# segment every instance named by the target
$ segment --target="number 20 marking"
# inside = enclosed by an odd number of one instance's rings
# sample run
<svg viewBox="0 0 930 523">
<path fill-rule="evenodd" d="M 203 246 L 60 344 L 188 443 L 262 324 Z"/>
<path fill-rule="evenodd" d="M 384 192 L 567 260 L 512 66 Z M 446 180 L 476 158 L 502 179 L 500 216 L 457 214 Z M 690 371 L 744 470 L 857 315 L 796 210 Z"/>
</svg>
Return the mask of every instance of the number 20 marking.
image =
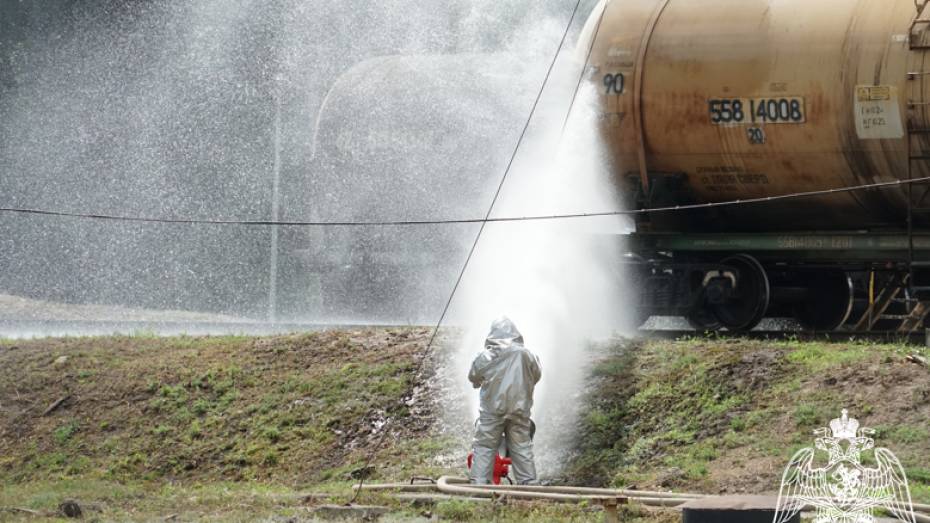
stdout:
<svg viewBox="0 0 930 523">
<path fill-rule="evenodd" d="M 762 128 L 758 127 L 751 127 L 747 129 L 747 134 L 750 144 L 755 145 L 764 145 L 766 142 L 766 137 L 765 132 Z"/>
</svg>

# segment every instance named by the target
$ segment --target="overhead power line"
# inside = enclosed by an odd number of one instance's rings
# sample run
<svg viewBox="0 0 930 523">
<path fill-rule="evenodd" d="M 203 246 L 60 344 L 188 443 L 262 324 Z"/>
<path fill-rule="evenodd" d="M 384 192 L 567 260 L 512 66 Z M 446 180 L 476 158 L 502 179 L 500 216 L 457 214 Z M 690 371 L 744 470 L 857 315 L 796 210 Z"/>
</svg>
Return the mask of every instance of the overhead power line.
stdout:
<svg viewBox="0 0 930 523">
<path fill-rule="evenodd" d="M 483 220 L 474 221 L 470 223 L 480 223 L 480 227 L 476 234 L 475 238 L 432 332 L 423 355 L 419 358 L 414 375 L 419 376 L 434 346 L 438 333 L 446 318 L 451 306 L 479 244 L 483 233 L 498 200 L 526 136 L 559 57 L 581 6 L 581 0 L 577 0 L 558 46 L 553 57 L 528 115 L 524 126 L 517 140 L 508 163 L 505 169 Z M 382 426 L 382 432 L 375 446 L 369 451 L 363 471 L 368 468 L 375 454 L 382 446 L 388 433 L 388 426 Z M 365 479 L 363 475 L 349 504 L 356 501 L 362 490 Z M 412 395 L 413 383 L 405 396 L 405 400 Z"/>
<path fill-rule="evenodd" d="M 615 216 L 629 216 L 677 212 L 749 205 L 868 190 L 877 190 L 930 182 L 930 177 L 907 179 L 820 190 L 735 200 L 628 210 L 503 217 L 493 218 L 489 215 L 483 218 L 404 220 L 315 221 L 290 221 L 151 217 L 97 213 L 86 213 L 32 208 L 0 207 L 0 213 L 6 213 L 107 221 L 171 224 L 206 225 L 313 227 L 395 227 L 518 222 L 563 220 Z M 495 203 L 499 197 L 501 184 L 495 197 Z"/>
</svg>

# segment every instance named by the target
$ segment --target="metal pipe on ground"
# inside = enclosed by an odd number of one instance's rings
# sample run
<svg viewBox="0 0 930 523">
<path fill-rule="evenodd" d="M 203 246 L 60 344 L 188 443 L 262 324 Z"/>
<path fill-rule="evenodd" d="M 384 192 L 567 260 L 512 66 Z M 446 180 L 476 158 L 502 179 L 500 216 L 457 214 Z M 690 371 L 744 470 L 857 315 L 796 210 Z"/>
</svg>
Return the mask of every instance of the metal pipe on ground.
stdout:
<svg viewBox="0 0 930 523">
<path fill-rule="evenodd" d="M 472 485 L 468 485 L 468 479 L 442 476 L 437 483 L 437 487 L 441 492 L 449 494 L 467 495 L 475 497 L 508 498 L 576 503 L 586 501 L 596 503 L 602 506 L 604 510 L 604 523 L 619 523 L 618 505 L 628 503 L 628 498 L 617 496 L 600 496 L 573 494 L 567 494 L 547 492 L 525 489 L 510 490 L 497 488 L 476 488 Z M 541 489 L 546 489 L 546 487 L 537 487 Z"/>
<path fill-rule="evenodd" d="M 440 492 L 451 494 L 466 495 L 474 497 L 493 498 L 505 497 L 517 499 L 535 499 L 575 503 L 583 501 L 601 502 L 611 497 L 617 500 L 618 496 L 601 496 L 554 493 L 541 491 L 519 490 L 507 490 L 503 488 L 478 488 L 474 485 L 470 485 L 467 479 L 444 476 L 437 481 L 437 487 Z"/>
<path fill-rule="evenodd" d="M 606 495 L 611 496 L 622 496 L 634 498 L 657 498 L 696 499 L 706 497 L 706 495 L 689 493 L 682 493 L 655 491 L 647 491 L 624 489 L 611 489 L 586 487 L 554 486 L 510 485 L 470 485 L 473 487 L 494 490 L 520 490 L 539 491 L 544 488 L 546 492 L 551 492 L 571 494 Z"/>
<path fill-rule="evenodd" d="M 591 501 L 603 503 L 619 500 L 624 503 L 629 500 L 634 500 L 642 505 L 672 507 L 676 506 L 695 498 L 675 497 L 631 496 L 619 495 L 614 491 L 607 490 L 606 494 L 599 494 L 578 493 L 578 490 L 585 491 L 589 489 L 581 487 L 563 487 L 525 486 L 505 486 L 475 485 L 468 484 L 468 479 L 442 476 L 436 484 L 440 492 L 465 494 L 477 497 L 499 497 L 503 496 L 520 499 L 540 499 L 565 502 L 572 502 Z M 573 490 L 577 493 L 563 493 Z M 564 492 L 555 492 L 559 490 Z"/>
<path fill-rule="evenodd" d="M 518 485 L 477 485 L 469 484 L 467 479 L 448 476 L 443 476 L 434 484 L 389 483 L 364 485 L 361 489 L 374 491 L 395 490 L 402 492 L 426 492 L 437 491 L 446 494 L 482 499 L 492 499 L 496 497 L 507 497 L 519 499 L 540 500 L 575 503 L 587 500 L 603 504 L 615 505 L 619 502 L 624 503 L 631 500 L 646 506 L 673 508 L 692 500 L 710 497 L 702 494 L 631 490 L 625 489 L 604 489 L 584 487 Z M 930 523 L 930 516 L 917 512 L 930 510 L 930 505 L 913 503 L 914 515 L 916 523 Z M 804 511 L 814 510 L 813 506 L 807 506 Z"/>
<path fill-rule="evenodd" d="M 437 492 L 432 493 L 397 493 L 390 495 L 392 498 L 416 504 L 419 503 L 435 503 L 443 501 L 454 500 L 473 502 L 479 502 L 488 503 L 494 501 L 486 498 L 465 497 L 457 495 L 445 494 Z"/>
<path fill-rule="evenodd" d="M 495 491 L 507 490 L 514 491 L 548 492 L 565 494 L 596 495 L 615 497 L 650 498 L 696 499 L 707 496 L 702 494 L 622 489 L 613 489 L 582 487 L 558 486 L 508 485 L 468 485 L 472 488 Z M 420 492 L 438 490 L 435 484 L 386 483 L 388 484 L 367 484 L 363 486 L 363 490 L 372 490 L 376 491 L 389 490 L 396 490 L 402 492 Z M 462 479 L 460 484 L 467 484 L 466 480 Z"/>
<path fill-rule="evenodd" d="M 438 490 L 435 484 L 424 484 L 396 483 L 368 484 L 367 483 L 361 486 L 361 490 L 377 491 L 394 490 L 401 492 L 423 492 L 436 491 Z M 353 490 L 359 490 L 359 484 L 352 485 Z"/>
</svg>

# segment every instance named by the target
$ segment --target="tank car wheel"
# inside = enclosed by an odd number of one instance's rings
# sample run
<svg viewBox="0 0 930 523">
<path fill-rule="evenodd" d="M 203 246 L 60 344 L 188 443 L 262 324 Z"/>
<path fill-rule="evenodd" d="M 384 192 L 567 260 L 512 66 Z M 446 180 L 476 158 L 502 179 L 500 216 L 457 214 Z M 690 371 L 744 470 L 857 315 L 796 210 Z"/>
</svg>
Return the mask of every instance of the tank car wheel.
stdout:
<svg viewBox="0 0 930 523">
<path fill-rule="evenodd" d="M 713 312 L 705 306 L 701 306 L 686 316 L 686 320 L 693 329 L 699 332 L 714 332 L 718 331 L 722 328 L 722 324 L 716 317 Z"/>
<path fill-rule="evenodd" d="M 826 332 L 835 330 L 842 326 L 849 318 L 853 308 L 854 298 L 854 288 L 852 280 L 844 271 L 836 270 L 810 272 L 801 276 L 800 280 L 808 292 L 804 302 L 793 307 L 795 317 L 805 329 L 809 330 Z"/>
<path fill-rule="evenodd" d="M 739 275 L 736 289 L 732 298 L 723 304 L 711 306 L 714 315 L 724 327 L 731 331 L 749 331 L 759 324 L 765 315 L 770 299 L 770 284 L 765 270 L 757 260 L 750 256 L 741 254 L 724 259 L 721 264 L 738 269 Z"/>
</svg>

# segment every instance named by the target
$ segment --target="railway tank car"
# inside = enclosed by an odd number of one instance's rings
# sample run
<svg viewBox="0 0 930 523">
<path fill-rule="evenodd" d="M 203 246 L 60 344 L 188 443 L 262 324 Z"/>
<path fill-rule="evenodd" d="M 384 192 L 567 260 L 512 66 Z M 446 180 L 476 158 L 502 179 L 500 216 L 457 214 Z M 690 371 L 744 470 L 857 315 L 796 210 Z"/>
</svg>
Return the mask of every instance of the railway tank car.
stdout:
<svg viewBox="0 0 930 523">
<path fill-rule="evenodd" d="M 532 98 L 543 70 L 527 57 L 502 54 L 457 54 L 453 55 L 390 55 L 368 59 L 347 69 L 332 85 L 311 128 L 311 152 L 299 201 L 320 202 L 313 211 L 316 219 L 369 221 L 425 218 L 454 219 L 473 216 L 472 209 L 485 206 L 492 197 L 497 175 L 506 167 L 512 145 L 501 137 L 517 136 L 525 119 L 526 101 Z M 282 254 L 282 309 L 289 303 L 300 304 L 301 297 L 313 296 L 313 305 L 299 308 L 341 321 L 430 322 L 446 285 L 455 278 L 457 260 L 464 259 L 467 246 L 462 239 L 471 225 L 388 228 L 334 228 L 284 231 L 289 249 Z"/>
<path fill-rule="evenodd" d="M 930 308 L 930 184 L 921 178 L 930 176 L 930 9 L 912 0 L 604 0 L 596 7 L 581 36 L 578 52 L 599 95 L 599 129 L 612 157 L 616 183 L 632 210 L 685 206 L 685 210 L 637 214 L 636 232 L 624 240 L 633 260 L 630 269 L 642 283 L 638 310 L 642 318 L 652 315 L 683 315 L 698 329 L 750 330 L 766 317 L 794 316 L 807 330 L 896 330 L 909 333 L 923 326 Z"/>
</svg>

